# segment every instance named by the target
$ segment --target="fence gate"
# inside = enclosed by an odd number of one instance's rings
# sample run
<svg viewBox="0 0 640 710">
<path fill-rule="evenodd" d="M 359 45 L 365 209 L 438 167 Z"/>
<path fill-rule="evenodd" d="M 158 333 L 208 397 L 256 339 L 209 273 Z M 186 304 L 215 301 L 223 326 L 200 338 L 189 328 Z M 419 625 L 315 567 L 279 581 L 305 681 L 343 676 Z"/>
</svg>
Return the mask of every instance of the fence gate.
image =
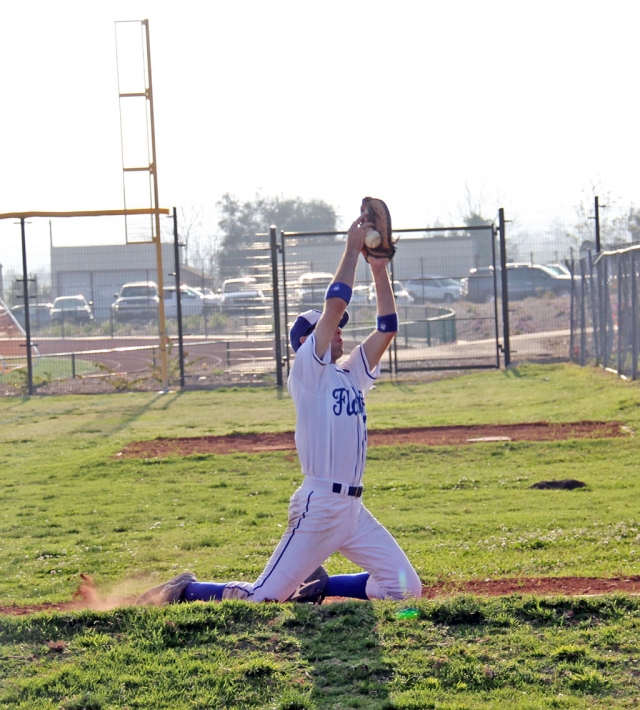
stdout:
<svg viewBox="0 0 640 710">
<path fill-rule="evenodd" d="M 496 278 L 496 230 L 492 224 L 480 227 L 421 228 L 394 230 L 394 235 L 400 239 L 398 250 L 390 266 L 400 323 L 399 332 L 382 365 L 383 372 L 395 373 L 415 371 L 500 368 L 498 296 Z M 299 312 L 312 308 L 322 309 L 325 291 L 343 254 L 346 232 L 281 232 L 279 244 L 273 239 L 274 248 L 280 253 L 274 309 L 279 311 L 281 326 L 276 328 L 276 336 L 280 338 L 281 363 L 289 370 L 293 354 L 287 341 L 288 329 Z M 349 310 L 350 320 L 344 331 L 347 349 L 364 339 L 375 325 L 376 305 L 369 267 L 360 259 Z"/>
</svg>

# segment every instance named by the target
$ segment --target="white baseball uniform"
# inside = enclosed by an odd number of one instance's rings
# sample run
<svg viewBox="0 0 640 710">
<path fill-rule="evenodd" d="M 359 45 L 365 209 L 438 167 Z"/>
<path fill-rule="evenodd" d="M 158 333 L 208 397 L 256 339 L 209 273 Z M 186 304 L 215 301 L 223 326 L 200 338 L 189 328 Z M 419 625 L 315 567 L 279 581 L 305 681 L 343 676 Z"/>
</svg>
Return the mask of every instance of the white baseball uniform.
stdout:
<svg viewBox="0 0 640 710">
<path fill-rule="evenodd" d="M 362 504 L 361 488 L 366 459 L 367 440 L 365 396 L 379 375 L 379 365 L 372 371 L 367 362 L 363 346 L 357 346 L 343 364 L 332 363 L 330 346 L 323 358 L 317 358 L 315 332 L 298 349 L 288 382 L 288 389 L 296 407 L 297 421 L 295 438 L 304 480 L 290 500 L 288 527 L 264 570 L 255 583 L 234 582 L 227 584 L 222 597 L 260 601 L 269 600 L 284 601 L 298 588 L 299 584 L 332 554 L 337 551 L 369 573 L 366 589 L 368 598 L 402 598 L 421 595 L 421 582 L 405 554 L 390 534 Z"/>
</svg>

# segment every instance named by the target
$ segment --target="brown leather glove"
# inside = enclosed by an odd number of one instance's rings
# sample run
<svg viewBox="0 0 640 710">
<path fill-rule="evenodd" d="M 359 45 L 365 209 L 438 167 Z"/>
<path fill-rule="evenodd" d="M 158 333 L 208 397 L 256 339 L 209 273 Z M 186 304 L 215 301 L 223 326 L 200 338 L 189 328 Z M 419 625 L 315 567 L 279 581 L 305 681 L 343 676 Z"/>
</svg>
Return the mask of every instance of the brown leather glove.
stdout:
<svg viewBox="0 0 640 710">
<path fill-rule="evenodd" d="M 364 221 L 372 222 L 375 226 L 366 234 L 364 248 L 365 258 L 368 262 L 369 257 L 392 259 L 396 251 L 395 241 L 392 236 L 392 227 L 390 214 L 386 204 L 379 198 L 365 197 L 362 202 L 361 211 Z"/>
</svg>

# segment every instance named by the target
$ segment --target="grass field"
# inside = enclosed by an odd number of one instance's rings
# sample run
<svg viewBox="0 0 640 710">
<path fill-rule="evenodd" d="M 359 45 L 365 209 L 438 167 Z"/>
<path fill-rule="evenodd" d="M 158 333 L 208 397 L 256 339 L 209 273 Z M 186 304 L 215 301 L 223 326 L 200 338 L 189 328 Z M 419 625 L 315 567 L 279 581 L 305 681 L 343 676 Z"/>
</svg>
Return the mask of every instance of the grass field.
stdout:
<svg viewBox="0 0 640 710">
<path fill-rule="evenodd" d="M 413 608 L 391 603 L 346 603 L 316 608 L 230 603 L 0 618 L 0 707 L 49 708 L 499 708 L 635 707 L 640 697 L 640 602 L 632 597 L 545 600 L 518 596 L 494 600 L 469 597 L 420 602 Z M 82 573 L 91 574 L 104 592 L 132 594 L 183 569 L 192 569 L 200 579 L 252 579 L 258 574 L 285 526 L 287 501 L 300 479 L 298 461 L 291 452 L 144 460 L 118 459 L 117 452 L 130 441 L 159 437 L 292 430 L 295 413 L 286 392 L 262 388 L 166 394 L 134 393 L 89 397 L 3 399 L 0 403 L 0 605 L 69 600 Z M 609 576 L 637 574 L 640 551 L 640 453 L 637 437 L 543 443 L 494 442 L 463 447 L 383 447 L 370 449 L 366 478 L 366 505 L 399 539 L 425 582 L 509 576 Z M 422 384 L 382 383 L 368 397 L 368 415 L 371 428 L 535 421 L 617 420 L 637 431 L 640 417 L 640 389 L 605 372 L 566 365 L 524 366 L 505 372 L 476 373 Z M 529 490 L 535 481 L 570 477 L 585 481 L 587 488 L 570 492 Z M 348 562 L 336 556 L 326 562 L 330 572 L 353 571 Z"/>
</svg>

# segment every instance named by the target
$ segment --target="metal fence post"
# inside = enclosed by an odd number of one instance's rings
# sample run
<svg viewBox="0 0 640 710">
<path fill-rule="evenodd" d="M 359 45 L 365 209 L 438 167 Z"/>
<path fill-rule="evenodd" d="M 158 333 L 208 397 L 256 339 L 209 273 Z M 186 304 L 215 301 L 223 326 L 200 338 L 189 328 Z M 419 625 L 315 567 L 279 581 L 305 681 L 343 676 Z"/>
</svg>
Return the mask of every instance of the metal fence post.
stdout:
<svg viewBox="0 0 640 710">
<path fill-rule="evenodd" d="M 601 250 L 600 226 L 599 213 L 599 197 L 595 195 L 594 206 L 595 234 L 595 245 L 597 254 L 599 254 Z"/>
<path fill-rule="evenodd" d="M 589 280 L 590 289 L 589 287 L 592 313 L 594 355 L 596 363 L 597 365 L 600 361 L 600 346 L 599 323 L 601 319 L 598 318 L 598 313 L 596 297 L 597 278 L 594 269 L 594 265 L 591 252 L 590 250 L 588 254 Z"/>
<path fill-rule="evenodd" d="M 571 276 L 570 297 L 570 329 L 569 352 L 569 360 L 574 361 L 575 314 L 575 264 L 573 256 L 570 262 L 565 262 L 570 271 Z"/>
<path fill-rule="evenodd" d="M 391 349 L 393 353 L 393 359 L 391 360 L 393 367 L 391 374 L 397 375 L 398 371 L 398 352 L 397 337 L 394 337 L 391 345 Z M 394 292 L 395 284 L 394 261 L 392 260 L 389 265 L 390 270 L 391 284 L 392 292 Z"/>
<path fill-rule="evenodd" d="M 630 277 L 631 281 L 630 285 L 631 291 L 631 306 L 629 319 L 631 323 L 632 353 L 632 380 L 637 379 L 638 373 L 638 327 L 637 323 L 638 319 L 637 277 L 636 274 L 635 251 L 631 251 Z"/>
<path fill-rule="evenodd" d="M 623 363 L 622 359 L 623 353 L 623 342 L 622 338 L 623 328 L 623 317 L 622 294 L 622 254 L 617 254 L 617 293 L 618 297 L 617 310 L 617 362 L 618 374 L 621 374 L 623 369 Z"/>
<path fill-rule="evenodd" d="M 511 357 L 509 332 L 508 288 L 506 242 L 506 224 L 504 214 L 504 208 L 499 208 L 499 238 L 501 269 L 502 308 L 503 322 L 503 351 L 505 368 L 509 366 L 511 362 Z"/>
<path fill-rule="evenodd" d="M 596 265 L 598 272 L 598 293 L 600 305 L 601 328 L 602 344 L 601 348 L 602 362 L 603 367 L 608 367 L 609 363 L 610 347 L 608 334 L 610 308 L 607 283 L 608 275 L 608 265 L 606 260 L 599 260 Z"/>
<path fill-rule="evenodd" d="M 285 242 L 285 233 L 281 229 L 280 234 L 280 242 L 281 264 L 282 273 L 283 293 L 284 317 L 285 333 L 285 337 L 288 338 L 288 333 L 287 331 L 289 319 L 288 308 L 288 293 L 286 271 Z M 285 353 L 284 360 L 286 360 L 287 374 L 288 375 L 290 371 L 290 364 L 288 340 L 285 343 L 284 351 Z"/>
<path fill-rule="evenodd" d="M 177 219 L 177 211 L 174 206 L 173 212 L 174 251 L 175 281 L 176 294 L 178 335 L 180 379 L 180 387 L 184 389 L 185 383 L 184 351 L 183 342 L 183 327 L 182 318 L 181 295 L 180 263 L 178 230 Z M 160 294 L 160 298 L 163 298 L 163 294 Z M 203 311 L 205 310 L 203 303 Z"/>
<path fill-rule="evenodd" d="M 580 343 L 580 365 L 585 367 L 586 361 L 586 356 L 585 352 L 586 348 L 586 272 L 586 263 L 584 257 L 580 259 L 581 273 L 581 292 L 580 315 L 581 322 Z"/>
<path fill-rule="evenodd" d="M 27 389 L 29 396 L 33 395 L 33 369 L 31 347 L 31 336 L 28 279 L 26 245 L 25 220 L 23 216 L 20 220 L 21 228 L 22 255 L 23 273 L 23 294 L 25 318 L 26 349 L 27 353 Z"/>
<path fill-rule="evenodd" d="M 276 238 L 276 226 L 270 225 L 270 242 L 271 254 L 273 297 L 274 325 L 276 371 L 277 387 L 283 387 L 283 372 L 282 351 L 281 334 L 280 311 L 278 279 L 277 254 L 278 250 Z"/>
</svg>

